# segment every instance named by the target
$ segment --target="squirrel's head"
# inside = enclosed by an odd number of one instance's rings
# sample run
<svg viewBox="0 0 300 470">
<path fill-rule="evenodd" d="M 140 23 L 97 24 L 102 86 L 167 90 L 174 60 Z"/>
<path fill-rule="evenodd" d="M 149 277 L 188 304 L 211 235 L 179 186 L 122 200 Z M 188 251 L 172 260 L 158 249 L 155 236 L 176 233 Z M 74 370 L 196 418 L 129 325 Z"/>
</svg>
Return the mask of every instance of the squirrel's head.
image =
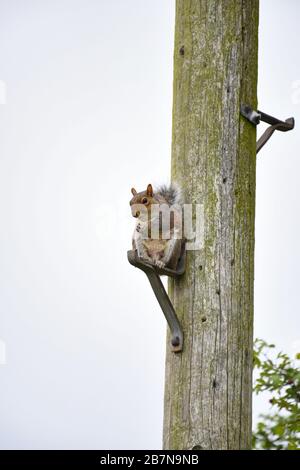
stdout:
<svg viewBox="0 0 300 470">
<path fill-rule="evenodd" d="M 159 203 L 156 199 L 154 195 L 152 185 L 148 183 L 147 189 L 141 192 L 137 192 L 134 187 L 130 190 L 133 196 L 130 202 L 132 216 L 135 217 L 147 219 L 151 214 L 151 205 Z"/>
</svg>

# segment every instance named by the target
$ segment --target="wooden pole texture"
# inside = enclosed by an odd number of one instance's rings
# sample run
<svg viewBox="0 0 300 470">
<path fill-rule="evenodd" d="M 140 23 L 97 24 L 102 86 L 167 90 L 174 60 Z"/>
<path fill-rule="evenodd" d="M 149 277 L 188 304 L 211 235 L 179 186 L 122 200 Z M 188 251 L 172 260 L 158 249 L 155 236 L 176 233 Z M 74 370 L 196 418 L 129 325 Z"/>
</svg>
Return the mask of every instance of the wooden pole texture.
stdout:
<svg viewBox="0 0 300 470">
<path fill-rule="evenodd" d="M 258 0 L 176 0 L 176 16 L 174 62 L 172 168 L 172 179 L 182 186 L 186 203 L 203 204 L 203 246 L 198 250 L 188 252 L 186 273 L 179 280 L 169 280 L 169 292 L 184 330 L 184 351 L 175 355 L 170 350 L 168 337 L 166 363 L 163 447 L 169 449 L 251 449 L 252 379 L 254 243 L 256 152 L 256 128 L 240 115 L 240 104 L 245 103 L 257 108 Z"/>
</svg>

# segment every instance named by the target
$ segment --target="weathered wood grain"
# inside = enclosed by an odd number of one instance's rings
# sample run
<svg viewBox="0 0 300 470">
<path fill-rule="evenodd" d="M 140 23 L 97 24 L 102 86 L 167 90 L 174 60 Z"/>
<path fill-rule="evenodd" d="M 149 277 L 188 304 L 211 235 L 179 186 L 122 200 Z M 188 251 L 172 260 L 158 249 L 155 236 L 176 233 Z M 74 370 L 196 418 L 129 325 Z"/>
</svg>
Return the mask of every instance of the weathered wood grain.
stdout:
<svg viewBox="0 0 300 470">
<path fill-rule="evenodd" d="M 253 334 L 254 232 L 256 153 L 256 129 L 239 115 L 240 103 L 245 102 L 256 108 L 258 29 L 258 0 L 177 0 L 175 37 L 172 163 L 172 178 L 183 187 L 186 202 L 204 204 L 204 249 L 188 253 L 186 274 L 179 280 L 169 280 L 169 292 L 183 326 L 185 344 L 183 354 L 171 353 L 167 342 L 163 445 L 165 449 L 248 449 L 251 445 L 252 350 Z"/>
</svg>

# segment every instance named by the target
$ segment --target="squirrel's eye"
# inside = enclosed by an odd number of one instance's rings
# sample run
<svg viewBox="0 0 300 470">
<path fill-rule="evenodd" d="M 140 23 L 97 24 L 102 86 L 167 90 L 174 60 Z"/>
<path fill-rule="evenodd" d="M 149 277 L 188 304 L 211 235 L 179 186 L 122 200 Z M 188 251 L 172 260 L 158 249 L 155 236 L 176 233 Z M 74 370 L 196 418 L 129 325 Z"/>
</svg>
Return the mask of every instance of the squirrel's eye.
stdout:
<svg viewBox="0 0 300 470">
<path fill-rule="evenodd" d="M 143 204 L 147 204 L 148 201 L 147 198 L 143 198 L 142 201 Z"/>
</svg>

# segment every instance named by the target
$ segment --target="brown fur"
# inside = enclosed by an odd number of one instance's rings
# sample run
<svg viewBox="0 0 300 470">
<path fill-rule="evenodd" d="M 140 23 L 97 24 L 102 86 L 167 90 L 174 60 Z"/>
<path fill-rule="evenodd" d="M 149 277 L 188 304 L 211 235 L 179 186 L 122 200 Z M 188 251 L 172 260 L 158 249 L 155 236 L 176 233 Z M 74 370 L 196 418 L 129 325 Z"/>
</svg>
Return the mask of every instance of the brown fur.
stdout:
<svg viewBox="0 0 300 470">
<path fill-rule="evenodd" d="M 139 218 L 139 221 L 136 226 L 135 233 L 142 231 L 148 235 L 148 239 L 144 239 L 142 242 L 142 257 L 151 261 L 161 267 L 165 264 L 166 258 L 170 258 L 167 254 L 171 249 L 172 255 L 167 264 L 175 270 L 177 263 L 181 250 L 181 240 L 174 240 L 174 231 L 176 224 L 181 218 L 176 219 L 176 213 L 171 212 L 170 227 L 170 235 L 165 239 L 162 229 L 162 214 L 159 215 L 159 239 L 153 239 L 151 236 L 151 209 L 154 204 L 167 204 L 171 206 L 164 196 L 165 193 L 154 192 L 151 184 L 148 184 L 147 189 L 141 192 L 137 192 L 133 187 L 131 190 L 133 196 L 130 202 L 131 209 L 133 217 Z M 140 208 L 134 205 L 143 205 L 147 210 L 147 218 L 142 214 Z M 136 249 L 135 236 L 133 239 L 133 249 Z"/>
</svg>

